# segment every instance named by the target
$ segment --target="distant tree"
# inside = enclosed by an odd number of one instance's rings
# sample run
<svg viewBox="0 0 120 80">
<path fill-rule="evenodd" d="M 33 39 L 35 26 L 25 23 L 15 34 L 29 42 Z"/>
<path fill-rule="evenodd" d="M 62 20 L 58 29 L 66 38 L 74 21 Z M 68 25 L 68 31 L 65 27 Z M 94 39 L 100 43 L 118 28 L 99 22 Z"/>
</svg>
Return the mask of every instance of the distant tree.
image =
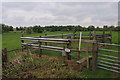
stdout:
<svg viewBox="0 0 120 80">
<path fill-rule="evenodd" d="M 9 32 L 10 27 L 8 25 L 2 24 L 2 33 L 7 32 Z"/>
<path fill-rule="evenodd" d="M 109 26 L 105 25 L 103 26 L 103 30 L 108 31 L 108 27 Z"/>
<path fill-rule="evenodd" d="M 17 32 L 19 29 L 17 26 L 16 28 Z"/>
<path fill-rule="evenodd" d="M 43 31 L 43 29 L 39 26 L 35 26 L 32 28 L 33 32 L 42 33 Z"/>
<path fill-rule="evenodd" d="M 114 31 L 115 27 L 113 25 L 109 27 L 109 31 L 110 30 Z"/>
<path fill-rule="evenodd" d="M 92 25 L 91 25 L 89 26 L 88 27 L 88 31 L 94 31 L 95 29 L 96 28 Z"/>
<path fill-rule="evenodd" d="M 120 31 L 120 26 L 118 26 L 113 29 L 116 31 Z"/>
<path fill-rule="evenodd" d="M 11 25 L 9 28 L 9 31 L 13 31 L 13 27 Z"/>
<path fill-rule="evenodd" d="M 33 28 L 30 27 L 26 28 L 26 32 L 27 34 L 31 34 L 32 33 L 32 29 Z"/>
</svg>

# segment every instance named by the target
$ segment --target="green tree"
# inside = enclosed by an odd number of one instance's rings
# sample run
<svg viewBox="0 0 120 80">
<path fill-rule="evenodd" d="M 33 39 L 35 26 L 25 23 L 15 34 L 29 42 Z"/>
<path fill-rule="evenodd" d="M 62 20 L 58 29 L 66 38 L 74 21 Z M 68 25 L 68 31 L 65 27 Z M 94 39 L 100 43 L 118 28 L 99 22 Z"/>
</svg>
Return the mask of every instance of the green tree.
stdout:
<svg viewBox="0 0 120 80">
<path fill-rule="evenodd" d="M 94 31 L 95 29 L 96 28 L 92 25 L 91 25 L 89 26 L 88 27 L 88 31 Z"/>
<path fill-rule="evenodd" d="M 103 26 L 103 30 L 108 31 L 108 27 L 109 26 L 105 25 Z"/>
<path fill-rule="evenodd" d="M 35 26 L 32 28 L 33 32 L 42 33 L 43 31 L 43 29 L 39 26 Z"/>
<path fill-rule="evenodd" d="M 13 27 L 11 25 L 9 28 L 9 31 L 13 31 Z"/>
<path fill-rule="evenodd" d="M 32 33 L 32 29 L 33 28 L 30 27 L 26 28 L 26 32 L 27 34 L 31 34 Z"/>
</svg>

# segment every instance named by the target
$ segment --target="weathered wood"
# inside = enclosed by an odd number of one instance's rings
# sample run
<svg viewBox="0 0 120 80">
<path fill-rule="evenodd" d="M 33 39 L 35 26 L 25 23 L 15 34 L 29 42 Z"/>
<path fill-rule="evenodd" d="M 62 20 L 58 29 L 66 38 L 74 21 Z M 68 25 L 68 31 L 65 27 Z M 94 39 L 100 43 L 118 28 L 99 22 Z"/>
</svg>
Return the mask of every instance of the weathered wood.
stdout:
<svg viewBox="0 0 120 80">
<path fill-rule="evenodd" d="M 21 40 L 29 40 L 27 41 L 32 40 L 36 40 L 36 41 L 40 40 L 44 40 L 55 41 L 68 41 L 70 39 L 57 39 L 45 38 L 40 38 L 28 37 L 21 37 Z"/>
<path fill-rule="evenodd" d="M 43 56 L 42 55 L 42 51 L 41 47 L 42 43 L 43 42 L 39 41 L 39 57 Z M 41 39 L 41 36 L 40 37 Z"/>
<path fill-rule="evenodd" d="M 71 60 L 71 57 L 70 52 L 67 52 L 68 58 L 68 60 Z M 67 43 L 67 48 L 70 49 L 71 43 L 71 42 L 70 40 L 68 45 Z"/>
<path fill-rule="evenodd" d="M 91 41 L 91 30 L 89 33 L 89 38 Z"/>
<path fill-rule="evenodd" d="M 7 64 L 7 60 L 8 62 L 7 57 L 7 48 L 4 48 L 2 51 L 2 67 L 5 68 L 6 68 Z"/>
<path fill-rule="evenodd" d="M 89 68 L 89 59 L 88 48 L 88 43 L 86 43 L 86 56 L 87 64 L 87 68 Z"/>
<path fill-rule="evenodd" d="M 81 37 L 82 40 L 83 39 L 89 39 L 89 37 Z M 74 39 L 79 39 L 80 37 L 74 37 Z"/>
<path fill-rule="evenodd" d="M 93 40 L 96 40 L 96 31 L 93 31 Z"/>
<path fill-rule="evenodd" d="M 62 40 L 63 38 L 63 32 L 62 34 Z"/>
<path fill-rule="evenodd" d="M 98 41 L 94 40 L 81 40 L 82 43 L 96 43 Z M 79 42 L 79 39 L 69 39 L 72 43 L 77 42 Z"/>
<path fill-rule="evenodd" d="M 26 49 L 28 56 L 29 54 L 29 48 L 27 43 L 26 45 Z"/>
<path fill-rule="evenodd" d="M 22 49 L 23 52 L 24 50 L 24 46 L 21 45 Z M 24 43 L 24 40 L 21 40 L 21 43 Z M 23 34 L 20 36 L 23 37 Z"/>
<path fill-rule="evenodd" d="M 97 63 L 98 51 L 97 53 L 98 49 L 97 43 L 93 43 L 93 47 L 92 56 L 92 68 L 93 72 L 95 69 L 96 71 Z"/>
<path fill-rule="evenodd" d="M 47 46 L 47 42 L 45 42 L 46 47 Z M 45 37 L 47 37 L 47 34 L 45 34 Z"/>
<path fill-rule="evenodd" d="M 60 42 L 56 41 L 50 41 L 46 40 L 42 41 L 44 40 L 40 40 L 38 41 L 43 42 L 54 43 L 64 44 L 68 44 L 70 42 L 66 42 L 58 41 Z"/>
<path fill-rule="evenodd" d="M 110 32 L 110 42 L 112 45 L 112 29 Z"/>
<path fill-rule="evenodd" d="M 102 40 L 104 44 L 105 40 L 105 31 L 103 29 L 103 37 L 102 35 L 103 39 L 104 40 Z"/>
</svg>

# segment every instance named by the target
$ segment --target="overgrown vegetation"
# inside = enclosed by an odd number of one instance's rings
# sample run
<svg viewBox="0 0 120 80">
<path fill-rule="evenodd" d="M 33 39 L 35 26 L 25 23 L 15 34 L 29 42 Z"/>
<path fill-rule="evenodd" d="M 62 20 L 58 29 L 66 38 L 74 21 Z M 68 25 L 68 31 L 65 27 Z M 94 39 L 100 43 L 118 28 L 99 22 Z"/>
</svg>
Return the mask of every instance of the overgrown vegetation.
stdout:
<svg viewBox="0 0 120 80">
<path fill-rule="evenodd" d="M 34 78 L 86 78 L 86 76 L 77 70 L 73 69 L 73 67 L 67 66 L 62 66 L 63 62 L 64 61 L 55 61 L 54 58 L 50 58 L 45 56 L 46 57 L 40 58 L 35 56 L 31 56 L 24 54 L 16 54 L 18 55 L 11 54 L 15 56 L 13 57 L 12 58 L 12 59 L 9 57 L 11 60 L 9 60 L 8 65 L 6 69 L 3 68 L 3 78 L 31 78 L 29 79 Z"/>
</svg>

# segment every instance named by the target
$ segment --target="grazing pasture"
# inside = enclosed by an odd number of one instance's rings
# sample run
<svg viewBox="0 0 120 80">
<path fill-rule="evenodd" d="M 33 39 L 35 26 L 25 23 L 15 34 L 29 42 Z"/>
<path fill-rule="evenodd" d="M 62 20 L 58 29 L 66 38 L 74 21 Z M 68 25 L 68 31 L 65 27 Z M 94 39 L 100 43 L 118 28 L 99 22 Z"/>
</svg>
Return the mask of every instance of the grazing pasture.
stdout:
<svg viewBox="0 0 120 80">
<path fill-rule="evenodd" d="M 59 78 L 63 77 L 62 72 L 67 73 L 67 75 L 66 76 L 66 77 L 70 77 L 70 74 L 72 77 L 83 78 L 87 78 L 85 77 L 92 78 L 113 78 L 117 76 L 118 75 L 112 72 L 108 71 L 107 71 L 97 68 L 95 71 L 85 70 L 81 73 L 80 72 L 78 76 L 77 74 L 78 72 L 71 71 L 72 73 L 73 74 L 69 73 L 66 72 L 68 71 L 64 69 L 62 71 L 62 67 L 56 76 L 55 74 L 54 76 L 54 71 L 56 70 L 52 69 L 53 70 L 51 73 L 51 69 L 50 71 L 48 70 L 46 71 L 49 71 L 42 74 L 41 72 L 41 74 L 37 74 L 37 71 L 36 73 L 37 69 L 34 72 L 33 70 L 32 69 L 31 74 L 25 76 L 29 77 L 29 75 L 38 75 L 37 78 L 38 76 L 43 78 L 46 77 L 61 77 Z M 14 49 L 21 48 L 21 40 L 20 42 L 21 33 L 19 32 L 13 33 L 15 32 L 11 32 L 7 33 L 3 33 L 2 38 L 2 48 L 7 48 L 9 50 Z M 26 37 L 42 36 L 46 34 L 49 35 L 55 35 L 59 34 L 58 35 L 63 33 L 64 34 L 72 34 L 72 32 L 48 32 L 44 33 L 38 33 L 28 34 L 24 34 L 25 38 Z M 48 50 L 43 50 L 43 52 L 42 53 L 47 56 L 49 56 L 53 58 L 62 59 L 61 54 L 61 52 L 50 51 Z M 118 43 L 118 32 L 112 32 L 112 42 L 114 43 Z M 8 56 L 9 60 L 12 61 L 10 60 L 15 60 L 15 55 L 17 55 L 13 53 L 9 53 Z M 49 65 L 48 63 L 51 63 L 52 66 L 52 62 L 48 62 L 50 61 L 46 62 L 45 60 L 40 59 L 39 60 L 44 62 L 42 63 L 46 63 L 45 65 L 47 65 L 47 64 Z M 118 50 L 118 48 L 114 47 L 105 47 L 105 48 Z M 34 61 L 36 66 L 37 66 L 36 64 L 38 64 L 36 58 L 33 59 L 35 59 Z M 35 65 L 33 64 L 28 63 L 28 64 L 25 65 L 28 67 L 30 66 L 28 65 Z M 72 44 L 73 46 L 78 47 L 78 44 L 74 44 L 76 43 Z M 79 53 L 83 56 L 87 56 L 83 53 L 85 52 Z M 13 77 L 18 77 L 16 76 L 12 76 L 16 74 L 8 74 Z M 37 50 L 33 53 L 32 51 L 32 54 L 36 53 L 37 55 L 38 51 Z M 81 47 L 85 47 L 85 44 L 81 44 Z M 21 67 L 19 66 L 15 69 L 20 69 Z M 77 52 L 72 52 L 73 54 L 77 54 Z M 103 33 L 100 31 L 96 32 L 99 33 Z M 72 59 L 77 59 L 74 57 L 72 57 Z M 85 33 L 90 33 L 86 31 L 87 32 L 82 32 Z M 53 75 L 51 75 L 49 74 L 53 73 Z M 43 76 L 46 74 L 48 76 Z M 20 55 L 20 56 L 24 56 L 25 57 L 24 55 Z M 35 74 L 32 74 L 33 71 Z M 21 76 L 21 74 L 17 75 L 20 76 Z M 45 66 L 43 65 L 39 64 L 42 66 Z M 14 69 L 13 72 L 11 73 L 14 73 Z M 13 67 L 12 67 L 13 69 L 15 68 Z M 40 70 L 38 70 L 38 71 L 42 71 Z M 78 33 L 80 32 L 75 32 Z M 58 70 L 57 67 L 56 69 Z M 108 33 L 107 31 L 106 33 Z M 61 62 L 60 64 L 62 64 Z M 59 65 L 58 67 L 60 67 Z M 26 72 L 25 74 L 27 74 Z M 36 76 L 32 76 L 34 77 Z M 55 63 L 56 65 L 56 62 Z M 53 64 L 54 66 L 54 63 Z"/>
</svg>

